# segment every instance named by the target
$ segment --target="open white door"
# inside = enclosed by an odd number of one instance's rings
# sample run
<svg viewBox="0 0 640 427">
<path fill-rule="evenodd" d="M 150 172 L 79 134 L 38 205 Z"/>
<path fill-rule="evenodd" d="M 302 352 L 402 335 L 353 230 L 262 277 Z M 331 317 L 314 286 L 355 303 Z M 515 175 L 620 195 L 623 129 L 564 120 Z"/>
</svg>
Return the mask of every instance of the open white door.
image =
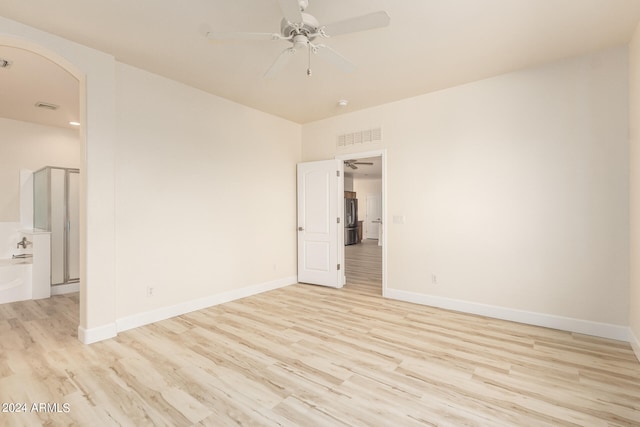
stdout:
<svg viewBox="0 0 640 427">
<path fill-rule="evenodd" d="M 298 282 L 339 288 L 343 286 L 344 280 L 342 267 L 344 255 L 344 234 L 343 230 L 344 202 L 343 160 L 327 160 L 297 164 L 298 224 Z"/>
</svg>

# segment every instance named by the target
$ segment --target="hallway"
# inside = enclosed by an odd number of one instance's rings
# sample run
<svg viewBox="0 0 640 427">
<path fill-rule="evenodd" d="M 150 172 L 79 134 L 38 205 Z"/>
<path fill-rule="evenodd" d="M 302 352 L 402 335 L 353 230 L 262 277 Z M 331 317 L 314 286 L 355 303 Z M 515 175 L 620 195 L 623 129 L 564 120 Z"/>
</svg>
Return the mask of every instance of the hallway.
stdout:
<svg viewBox="0 0 640 427">
<path fill-rule="evenodd" d="M 368 293 L 376 295 L 382 295 L 382 247 L 378 245 L 378 240 L 364 239 L 361 243 L 353 245 L 345 246 L 345 252 L 346 286 L 352 289 L 356 289 L 364 293 Z"/>
</svg>

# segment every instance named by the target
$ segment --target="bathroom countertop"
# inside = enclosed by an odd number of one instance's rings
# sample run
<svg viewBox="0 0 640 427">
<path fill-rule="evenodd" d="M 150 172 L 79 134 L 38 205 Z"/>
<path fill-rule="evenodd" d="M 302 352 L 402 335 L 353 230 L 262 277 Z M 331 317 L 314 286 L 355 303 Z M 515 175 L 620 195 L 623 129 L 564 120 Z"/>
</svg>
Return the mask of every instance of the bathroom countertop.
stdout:
<svg viewBox="0 0 640 427">
<path fill-rule="evenodd" d="M 36 234 L 51 234 L 51 232 L 49 231 L 44 230 L 40 229 L 20 229 L 19 232 L 27 234 L 35 235 Z"/>
<path fill-rule="evenodd" d="M 27 264 L 32 264 L 33 262 L 33 258 L 18 258 L 14 259 L 0 259 L 0 266 L 12 265 Z"/>
</svg>

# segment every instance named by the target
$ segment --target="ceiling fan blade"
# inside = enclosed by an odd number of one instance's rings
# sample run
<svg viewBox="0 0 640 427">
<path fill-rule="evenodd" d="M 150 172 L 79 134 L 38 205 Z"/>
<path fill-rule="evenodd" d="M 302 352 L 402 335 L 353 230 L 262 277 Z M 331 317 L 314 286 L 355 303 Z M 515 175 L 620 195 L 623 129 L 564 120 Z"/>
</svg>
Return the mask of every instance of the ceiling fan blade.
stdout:
<svg viewBox="0 0 640 427">
<path fill-rule="evenodd" d="M 278 0 L 281 9 L 284 17 L 287 21 L 293 24 L 298 24 L 303 22 L 303 19 L 299 2 L 298 0 Z"/>
<path fill-rule="evenodd" d="M 293 48 L 288 48 L 281 52 L 275 61 L 271 66 L 265 73 L 263 76 L 265 78 L 272 78 L 289 62 L 292 57 L 297 51 Z"/>
<path fill-rule="evenodd" d="M 326 36 L 331 37 L 343 34 L 373 29 L 388 26 L 390 22 L 390 17 L 386 11 L 379 11 L 368 14 L 336 22 L 325 26 L 321 28 L 323 32 Z"/>
<path fill-rule="evenodd" d="M 263 33 L 241 32 L 206 32 L 206 38 L 210 40 L 229 40 L 233 39 L 242 40 L 276 40 L 281 38 L 280 34 L 270 33 Z"/>
<path fill-rule="evenodd" d="M 355 170 L 358 169 L 354 164 L 355 160 L 345 160 L 343 164 Z"/>
<path fill-rule="evenodd" d="M 349 73 L 355 70 L 356 66 L 344 57 L 334 50 L 326 45 L 321 44 L 319 45 L 312 45 L 313 50 L 316 54 L 334 65 L 343 71 Z"/>
</svg>

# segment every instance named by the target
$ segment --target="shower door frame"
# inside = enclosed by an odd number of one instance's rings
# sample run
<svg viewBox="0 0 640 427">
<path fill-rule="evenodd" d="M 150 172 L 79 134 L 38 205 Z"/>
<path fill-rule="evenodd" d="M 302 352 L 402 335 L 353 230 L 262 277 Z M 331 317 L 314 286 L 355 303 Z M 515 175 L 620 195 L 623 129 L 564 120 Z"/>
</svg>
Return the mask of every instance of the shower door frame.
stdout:
<svg viewBox="0 0 640 427">
<path fill-rule="evenodd" d="M 69 237 L 71 225 L 70 220 L 69 200 L 70 196 L 70 174 L 74 173 L 79 175 L 80 171 L 78 168 L 70 168 L 51 166 L 46 166 L 34 172 L 33 175 L 46 170 L 47 180 L 47 231 L 52 232 L 52 176 L 51 171 L 54 169 L 64 171 L 64 192 L 63 196 L 64 200 L 63 219 L 63 281 L 59 283 L 53 283 L 53 275 L 51 275 L 51 286 L 56 286 L 77 283 L 80 281 L 80 277 L 70 277 L 69 266 L 70 241 Z M 36 220 L 35 222 L 36 211 L 35 190 L 34 193 L 34 228 L 36 228 Z M 53 265 L 53 249 L 51 252 L 52 263 Z"/>
</svg>

